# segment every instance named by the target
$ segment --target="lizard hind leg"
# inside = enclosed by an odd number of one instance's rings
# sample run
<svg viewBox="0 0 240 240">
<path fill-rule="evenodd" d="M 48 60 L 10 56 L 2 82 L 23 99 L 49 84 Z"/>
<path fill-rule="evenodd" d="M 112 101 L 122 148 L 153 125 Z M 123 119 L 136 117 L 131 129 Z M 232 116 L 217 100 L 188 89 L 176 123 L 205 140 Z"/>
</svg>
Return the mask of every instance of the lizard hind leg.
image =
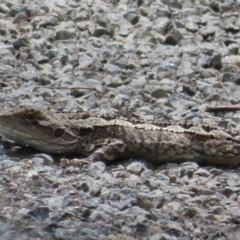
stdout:
<svg viewBox="0 0 240 240">
<path fill-rule="evenodd" d="M 87 164 L 88 163 L 90 164 L 91 162 L 96 161 L 102 160 L 105 161 L 112 161 L 120 157 L 121 155 L 124 151 L 126 147 L 125 143 L 123 141 L 115 139 L 111 140 L 108 144 L 102 146 L 96 150 L 86 158 L 82 159 L 76 159 L 70 160 L 64 159 L 61 161 L 61 165 L 64 166 L 75 166 L 82 167 L 82 166 Z"/>
<path fill-rule="evenodd" d="M 97 161 L 101 160 L 106 161 L 112 161 L 120 157 L 120 156 L 124 151 L 126 146 L 124 142 L 120 140 L 114 139 L 113 140 L 106 145 L 105 145 L 101 147 L 95 151 L 89 156 L 84 160 L 88 160 L 87 159 L 90 161 Z"/>
</svg>

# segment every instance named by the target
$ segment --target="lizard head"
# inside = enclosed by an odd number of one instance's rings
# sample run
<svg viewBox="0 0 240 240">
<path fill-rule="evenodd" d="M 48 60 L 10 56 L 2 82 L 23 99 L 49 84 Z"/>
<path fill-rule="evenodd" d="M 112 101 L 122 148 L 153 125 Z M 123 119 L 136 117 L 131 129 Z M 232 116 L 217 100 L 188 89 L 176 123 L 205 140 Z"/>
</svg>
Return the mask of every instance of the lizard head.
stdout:
<svg viewBox="0 0 240 240">
<path fill-rule="evenodd" d="M 67 120 L 63 114 L 57 114 L 53 112 L 49 111 L 43 110 L 34 106 L 24 105 L 20 105 L 7 112 L 0 113 L 0 134 L 1 134 L 8 139 L 20 144 L 24 145 L 28 145 L 42 151 L 50 153 L 63 153 L 70 152 L 74 151 L 76 145 L 77 137 L 77 133 L 75 134 L 73 129 L 70 128 L 67 124 Z"/>
</svg>

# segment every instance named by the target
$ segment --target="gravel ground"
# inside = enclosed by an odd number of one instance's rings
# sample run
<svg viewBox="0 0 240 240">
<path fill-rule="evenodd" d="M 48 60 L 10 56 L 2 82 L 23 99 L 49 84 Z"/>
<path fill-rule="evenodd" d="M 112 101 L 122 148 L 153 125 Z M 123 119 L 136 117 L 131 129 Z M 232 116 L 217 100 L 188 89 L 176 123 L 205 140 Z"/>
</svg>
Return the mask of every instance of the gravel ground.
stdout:
<svg viewBox="0 0 240 240">
<path fill-rule="evenodd" d="M 0 0 L 0 105 L 1 109 L 7 109 L 19 104 L 31 104 L 44 108 L 51 108 L 59 111 L 70 112 L 84 110 L 111 114 L 117 112 L 125 116 L 131 116 L 149 119 L 190 119 L 195 122 L 216 122 L 220 125 L 235 128 L 240 126 L 240 113 L 221 113 L 214 115 L 205 111 L 206 107 L 218 104 L 238 104 L 240 99 L 240 47 L 240 34 L 239 1 L 229 0 L 214 1 L 208 0 L 140 0 L 136 1 L 118 0 L 88 0 L 84 1 L 74 0 Z M 25 147 L 10 149 L 0 148 L 0 240 L 53 239 L 61 240 L 96 239 L 120 240 L 145 239 L 157 240 L 192 239 L 225 240 L 240 239 L 240 173 L 239 168 L 223 168 L 211 166 L 199 166 L 194 163 L 155 165 L 135 159 L 128 160 L 107 165 L 102 162 L 93 163 L 87 168 L 80 169 L 72 167 L 64 169 L 58 165 L 60 156 L 50 156 Z"/>
</svg>

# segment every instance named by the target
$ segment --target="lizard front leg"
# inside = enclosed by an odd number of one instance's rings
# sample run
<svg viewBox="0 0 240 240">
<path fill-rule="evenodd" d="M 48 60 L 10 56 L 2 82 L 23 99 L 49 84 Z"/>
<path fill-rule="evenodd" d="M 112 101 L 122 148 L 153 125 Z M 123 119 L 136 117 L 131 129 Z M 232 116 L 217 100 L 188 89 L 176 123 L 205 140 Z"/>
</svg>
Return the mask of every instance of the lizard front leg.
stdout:
<svg viewBox="0 0 240 240">
<path fill-rule="evenodd" d="M 126 145 L 123 141 L 115 139 L 111 139 L 110 141 L 104 141 L 108 143 L 106 143 L 101 146 L 100 146 L 97 144 L 99 147 L 94 151 L 86 158 L 82 159 L 75 159 L 71 160 L 63 159 L 61 161 L 61 165 L 64 166 L 75 166 L 82 167 L 82 166 L 90 163 L 90 162 L 102 160 L 105 161 L 112 161 L 120 157 L 121 155 L 124 151 L 126 147 Z"/>
</svg>

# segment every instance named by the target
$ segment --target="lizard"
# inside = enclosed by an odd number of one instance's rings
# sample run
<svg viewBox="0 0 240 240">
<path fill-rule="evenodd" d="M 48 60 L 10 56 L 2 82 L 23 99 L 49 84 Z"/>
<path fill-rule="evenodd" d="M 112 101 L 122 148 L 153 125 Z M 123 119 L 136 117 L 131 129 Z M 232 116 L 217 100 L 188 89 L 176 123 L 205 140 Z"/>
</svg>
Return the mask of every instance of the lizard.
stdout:
<svg viewBox="0 0 240 240">
<path fill-rule="evenodd" d="M 157 163 L 161 164 L 171 162 L 179 163 L 184 162 L 191 161 L 199 163 L 218 165 L 238 165 L 240 162 L 240 143 L 239 132 L 219 127 L 217 125 L 193 123 L 187 120 L 176 121 L 162 121 L 158 120 L 146 121 L 141 119 L 90 113 L 84 111 L 76 113 L 59 113 L 54 111 L 46 110 L 30 105 L 19 105 L 8 111 L 0 113 L 0 134 L 6 138 L 22 145 L 27 145 L 46 153 L 54 154 L 71 153 L 77 153 L 85 159 L 63 160 L 62 165 L 67 165 L 81 166 L 83 162 L 88 163 L 99 160 L 108 161 L 119 159 L 135 158 Z"/>
</svg>

